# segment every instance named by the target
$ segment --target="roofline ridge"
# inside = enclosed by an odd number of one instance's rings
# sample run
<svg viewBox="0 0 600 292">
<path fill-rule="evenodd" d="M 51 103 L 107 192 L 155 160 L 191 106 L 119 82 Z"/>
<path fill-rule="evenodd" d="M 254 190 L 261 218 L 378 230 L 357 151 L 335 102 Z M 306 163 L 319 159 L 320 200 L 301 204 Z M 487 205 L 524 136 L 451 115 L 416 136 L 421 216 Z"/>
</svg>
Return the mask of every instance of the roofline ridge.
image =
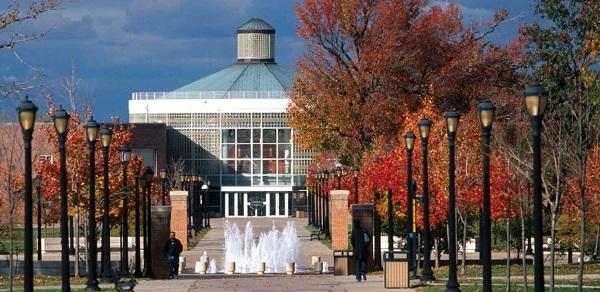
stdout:
<svg viewBox="0 0 600 292">
<path fill-rule="evenodd" d="M 245 66 L 244 68 L 236 78 L 231 84 L 229 88 L 228 87 L 227 92 L 231 91 L 231 90 L 233 87 L 244 73 L 248 68 L 249 67 L 248 64 L 244 64 Z"/>
</svg>

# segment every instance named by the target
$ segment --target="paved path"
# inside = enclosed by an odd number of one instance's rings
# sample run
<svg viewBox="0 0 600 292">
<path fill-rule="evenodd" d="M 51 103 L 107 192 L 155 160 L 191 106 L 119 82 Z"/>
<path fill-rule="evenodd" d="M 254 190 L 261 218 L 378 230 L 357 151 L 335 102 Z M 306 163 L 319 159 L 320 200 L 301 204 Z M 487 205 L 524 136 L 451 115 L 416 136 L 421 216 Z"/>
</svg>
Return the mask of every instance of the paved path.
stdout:
<svg viewBox="0 0 600 292">
<path fill-rule="evenodd" d="M 236 223 L 243 233 L 247 222 L 252 222 L 254 238 L 258 238 L 261 233 L 270 231 L 274 227 L 281 231 L 289 221 L 293 221 L 295 225 L 301 244 L 300 261 L 296 267 L 310 266 L 311 262 L 311 256 L 321 256 L 322 261 L 326 262 L 333 266 L 333 258 L 332 251 L 322 244 L 317 240 L 310 241 L 310 234 L 304 227 L 308 222 L 306 218 L 228 218 L 226 219 L 221 218 L 217 219 L 211 219 L 211 225 L 212 229 L 202 238 L 195 248 L 189 251 L 185 251 L 182 255 L 186 257 L 186 272 L 193 270 L 195 261 L 199 261 L 200 257 L 205 250 L 211 259 L 215 259 L 220 270 L 223 266 L 224 258 L 224 224 L 227 219 L 231 223 Z"/>
</svg>

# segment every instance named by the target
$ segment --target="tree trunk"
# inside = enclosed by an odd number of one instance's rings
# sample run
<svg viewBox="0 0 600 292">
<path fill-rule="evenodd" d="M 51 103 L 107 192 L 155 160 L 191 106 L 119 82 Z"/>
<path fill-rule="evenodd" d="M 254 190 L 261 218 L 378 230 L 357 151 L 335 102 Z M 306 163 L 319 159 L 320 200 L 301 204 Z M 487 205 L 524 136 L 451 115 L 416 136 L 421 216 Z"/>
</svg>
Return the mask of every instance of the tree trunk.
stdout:
<svg viewBox="0 0 600 292">
<path fill-rule="evenodd" d="M 435 248 L 434 246 L 436 256 L 435 257 L 435 267 L 436 269 L 439 268 L 439 262 L 440 258 L 439 249 L 439 240 L 437 236 L 434 240 L 434 242 Z"/>
<path fill-rule="evenodd" d="M 550 243 L 551 241 L 550 252 L 550 291 L 554 291 L 555 281 L 555 238 L 556 234 L 555 230 L 556 226 L 557 215 L 553 208 L 552 207 L 551 222 L 551 238 Z"/>
<path fill-rule="evenodd" d="M 579 260 L 578 283 L 578 291 L 582 291 L 583 281 L 584 262 L 585 254 L 585 239 L 586 235 L 585 222 L 585 216 L 586 208 L 584 194 L 585 192 L 584 185 L 581 185 L 580 188 L 581 207 L 580 214 L 581 218 L 580 219 L 580 253 Z"/>
<path fill-rule="evenodd" d="M 74 274 L 76 278 L 80 277 L 79 270 L 80 272 L 80 266 L 79 268 L 80 260 L 79 262 L 80 256 L 80 227 L 80 223 L 79 208 L 76 208 L 76 221 L 75 236 L 76 234 L 75 243 L 75 262 L 74 264 L 75 272 Z"/>
<path fill-rule="evenodd" d="M 522 261 L 523 271 L 523 275 L 524 291 L 526 292 L 528 291 L 527 266 L 527 262 L 526 241 L 526 227 L 525 222 L 523 200 L 520 201 L 519 208 L 521 224 L 521 237 L 523 253 Z"/>
<path fill-rule="evenodd" d="M 461 273 L 461 275 L 464 275 L 465 271 L 466 263 L 466 253 L 467 231 L 468 223 L 467 219 L 468 219 L 467 215 L 465 214 L 463 222 L 463 232 L 462 249 L 463 253 L 462 254 Z"/>
<path fill-rule="evenodd" d="M 510 249 L 510 218 L 511 217 L 507 216 L 506 223 L 506 239 L 507 259 L 507 291 L 511 291 L 511 277 L 510 262 L 511 258 Z"/>
<path fill-rule="evenodd" d="M 594 251 L 593 256 L 594 259 L 597 259 L 598 257 L 599 248 L 600 234 L 600 224 L 597 229 L 595 243 Z"/>
<path fill-rule="evenodd" d="M 15 270 L 14 255 L 14 227 L 13 214 L 9 214 L 9 287 L 8 291 L 13 291 Z"/>
</svg>

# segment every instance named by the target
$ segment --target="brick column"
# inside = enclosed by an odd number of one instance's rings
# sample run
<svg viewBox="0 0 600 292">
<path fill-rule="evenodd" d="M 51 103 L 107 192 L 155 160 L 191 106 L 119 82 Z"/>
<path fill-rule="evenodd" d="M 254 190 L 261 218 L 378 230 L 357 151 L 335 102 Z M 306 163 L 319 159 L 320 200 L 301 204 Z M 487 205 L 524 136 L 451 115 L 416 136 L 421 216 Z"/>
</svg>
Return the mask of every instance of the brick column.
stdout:
<svg viewBox="0 0 600 292">
<path fill-rule="evenodd" d="M 348 224 L 349 220 L 348 205 L 348 199 L 349 191 L 345 190 L 332 190 L 330 194 L 330 217 L 332 248 L 334 250 L 344 250 L 348 249 Z"/>
<path fill-rule="evenodd" d="M 172 212 L 171 210 L 170 230 L 176 233 L 176 237 L 180 239 L 184 250 L 187 250 L 188 243 L 187 240 L 187 208 L 188 200 L 187 202 L 188 192 L 186 191 L 172 191 L 169 193 L 170 197 Z"/>
</svg>

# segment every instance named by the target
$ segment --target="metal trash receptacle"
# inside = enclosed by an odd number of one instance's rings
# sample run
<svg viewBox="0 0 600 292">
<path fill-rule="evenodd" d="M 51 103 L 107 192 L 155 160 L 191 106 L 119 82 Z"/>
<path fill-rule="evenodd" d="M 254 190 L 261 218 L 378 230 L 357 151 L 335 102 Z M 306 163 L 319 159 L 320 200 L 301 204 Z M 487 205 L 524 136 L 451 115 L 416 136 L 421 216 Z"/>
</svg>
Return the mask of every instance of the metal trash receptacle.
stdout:
<svg viewBox="0 0 600 292">
<path fill-rule="evenodd" d="M 334 276 L 340 276 L 355 275 L 355 266 L 354 255 L 352 250 L 336 250 L 333 252 L 334 262 Z"/>
<path fill-rule="evenodd" d="M 394 251 L 390 252 L 384 252 L 384 288 L 410 288 L 409 268 L 408 263 L 407 256 L 406 252 Z"/>
</svg>

